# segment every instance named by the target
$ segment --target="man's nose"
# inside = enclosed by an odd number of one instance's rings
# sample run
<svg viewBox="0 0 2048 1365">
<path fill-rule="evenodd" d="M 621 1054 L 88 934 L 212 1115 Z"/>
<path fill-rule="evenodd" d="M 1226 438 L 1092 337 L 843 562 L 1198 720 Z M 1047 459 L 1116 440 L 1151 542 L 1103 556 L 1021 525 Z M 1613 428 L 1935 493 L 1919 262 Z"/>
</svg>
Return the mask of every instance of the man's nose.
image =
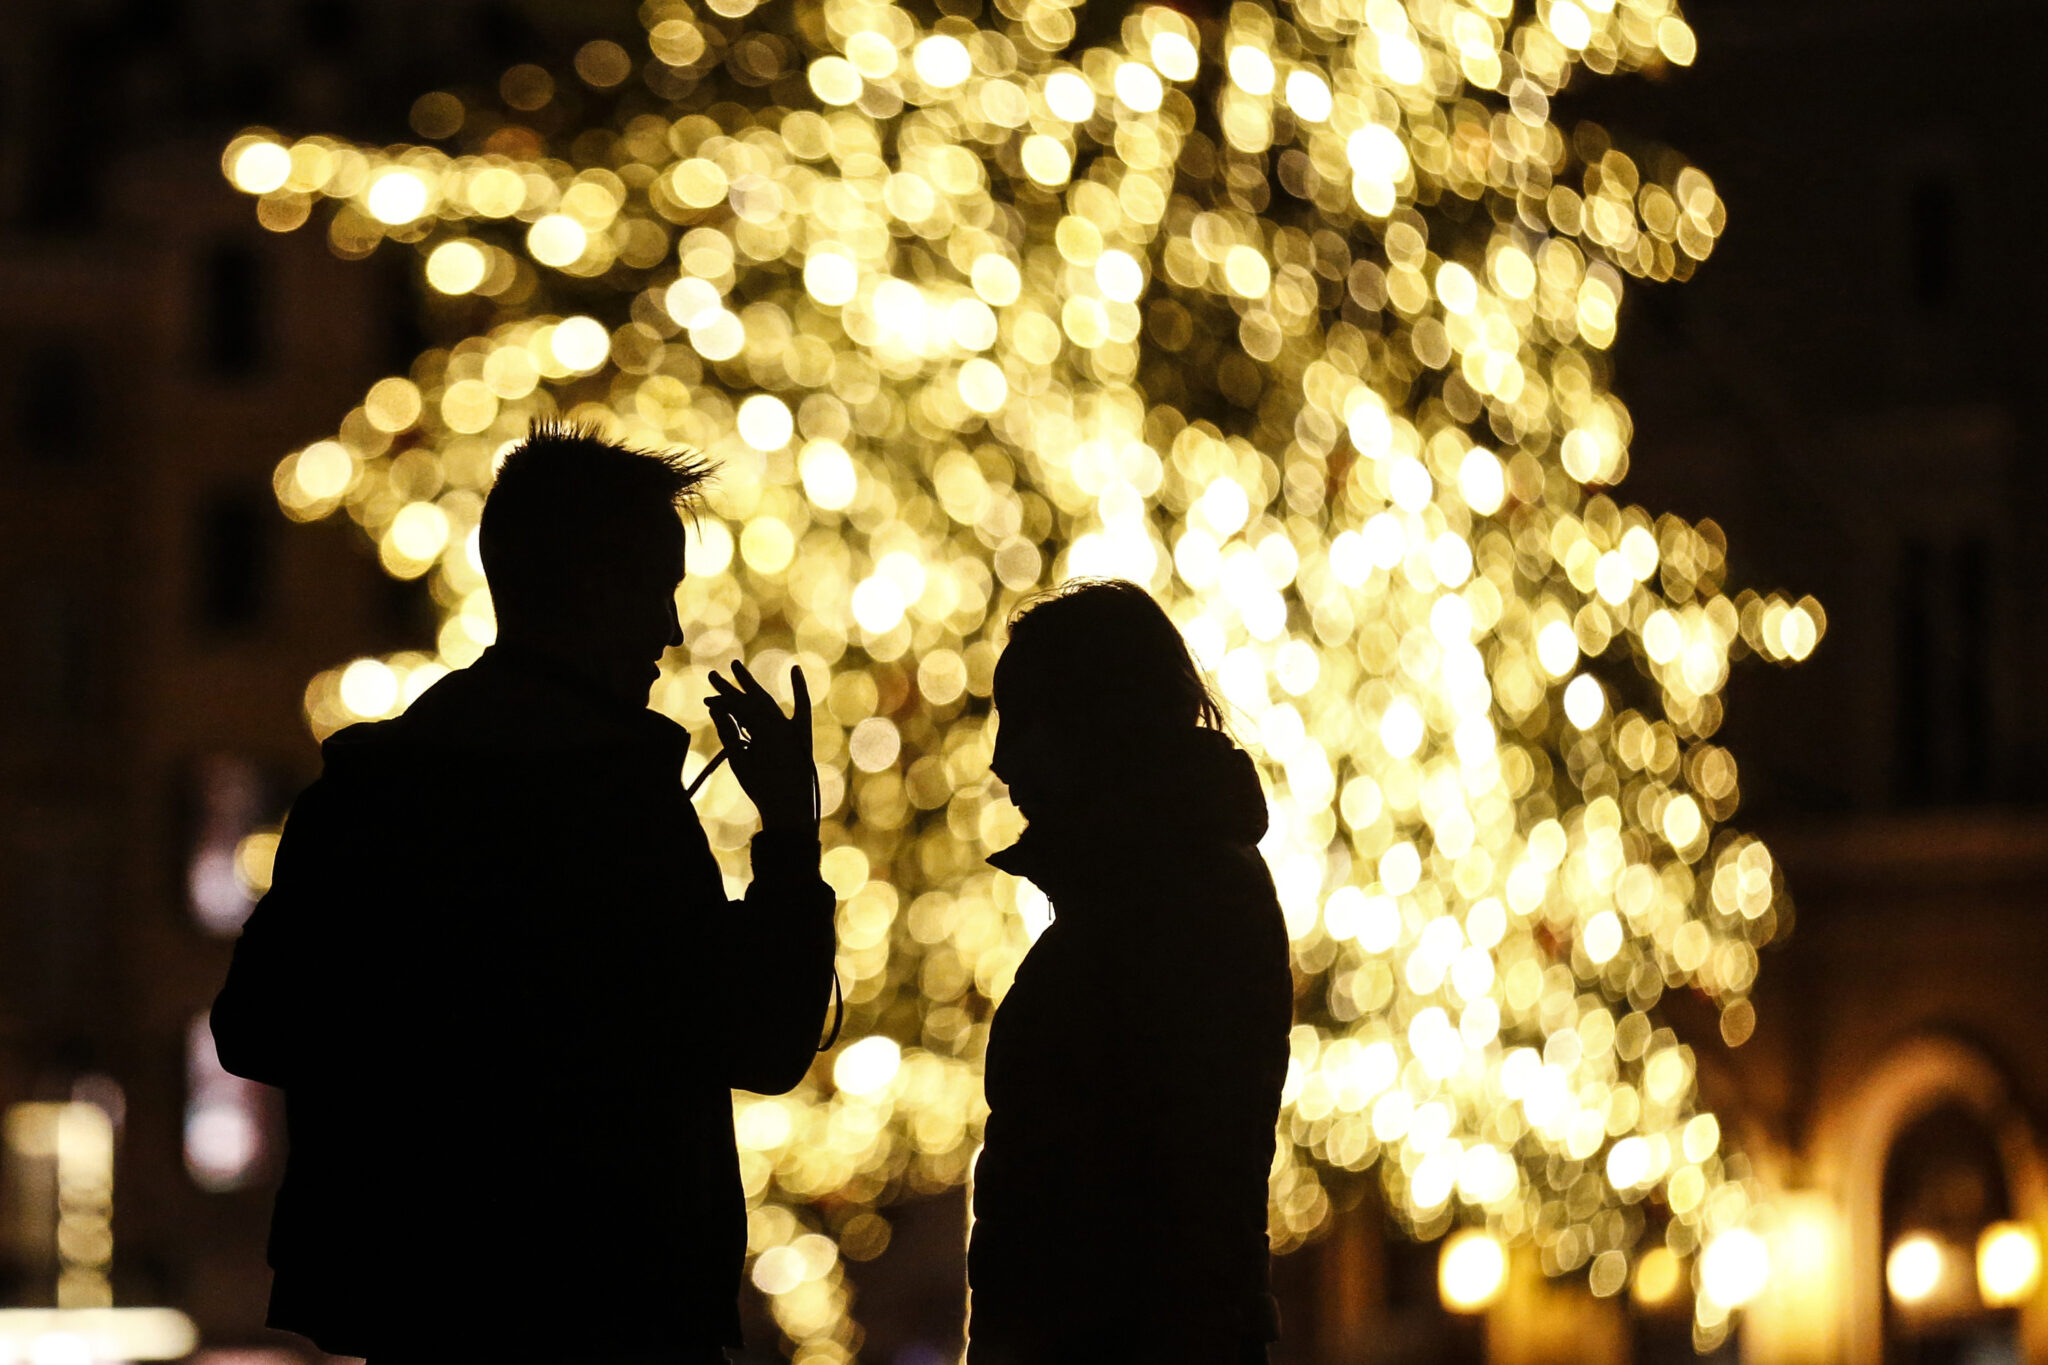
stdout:
<svg viewBox="0 0 2048 1365">
<path fill-rule="evenodd" d="M 679 611 L 672 599 L 669 606 L 670 622 L 670 629 L 667 644 L 669 648 L 680 648 L 685 642 L 685 636 L 680 620 Z"/>
</svg>

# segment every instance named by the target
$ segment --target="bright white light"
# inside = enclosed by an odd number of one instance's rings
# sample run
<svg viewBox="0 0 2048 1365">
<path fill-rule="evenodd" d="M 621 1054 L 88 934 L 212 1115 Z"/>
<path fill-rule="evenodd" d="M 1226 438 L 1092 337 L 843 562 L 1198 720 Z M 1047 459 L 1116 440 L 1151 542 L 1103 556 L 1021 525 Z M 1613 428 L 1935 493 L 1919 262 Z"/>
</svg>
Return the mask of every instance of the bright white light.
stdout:
<svg viewBox="0 0 2048 1365">
<path fill-rule="evenodd" d="M 282 187 L 291 172 L 290 151 L 275 142 L 256 141 L 244 148 L 236 157 L 231 172 L 231 178 L 236 187 L 247 193 L 262 194 Z"/>
<path fill-rule="evenodd" d="M 807 442 L 799 457 L 799 469 L 806 495 L 814 504 L 825 510 L 841 511 L 851 504 L 858 490 L 857 472 L 849 455 L 839 443 L 823 440 Z"/>
<path fill-rule="evenodd" d="M 357 717 L 378 718 L 387 715 L 397 702 L 399 690 L 397 677 L 389 666 L 376 659 L 362 658 L 352 662 L 343 671 L 339 685 L 340 698 L 344 706 Z"/>
<path fill-rule="evenodd" d="M 1980 1294 L 1986 1306 L 2001 1307 L 2019 1304 L 2032 1297 L 2040 1282 L 2041 1258 L 2039 1239 L 2032 1228 L 2022 1223 L 2003 1222 L 1990 1225 L 1980 1235 L 1977 1252 L 1977 1269 Z"/>
<path fill-rule="evenodd" d="M 1537 638 L 1537 652 L 1539 661 L 1553 677 L 1565 677 L 1575 666 L 1579 656 L 1577 637 L 1568 622 L 1552 621 L 1541 629 Z"/>
<path fill-rule="evenodd" d="M 1606 1165 L 1607 1178 L 1617 1192 L 1625 1192 L 1641 1184 L 1649 1178 L 1652 1163 L 1649 1145 L 1643 1138 L 1631 1136 L 1616 1142 L 1610 1150 Z"/>
<path fill-rule="evenodd" d="M 1770 1269 L 1768 1249 L 1761 1237 L 1745 1228 L 1735 1228 L 1721 1234 L 1708 1244 L 1700 1263 L 1702 1291 L 1714 1302 L 1726 1308 L 1736 1308 L 1750 1302 L 1761 1292 L 1768 1280 Z"/>
<path fill-rule="evenodd" d="M 1605 693 L 1597 681 L 1589 675 L 1583 674 L 1573 680 L 1565 689 L 1564 704 L 1567 719 L 1580 730 L 1589 729 L 1600 720 L 1606 709 Z"/>
<path fill-rule="evenodd" d="M 527 248 L 534 259 L 542 264 L 558 268 L 571 264 L 581 257 L 588 244 L 588 233 L 582 225 L 568 215 L 556 213 L 543 216 L 532 225 L 527 234 Z"/>
<path fill-rule="evenodd" d="M 557 361 L 572 371 L 583 372 L 595 370 L 604 363 L 610 352 L 610 337 L 603 324 L 589 316 L 574 316 L 566 319 L 557 326 L 552 335 L 551 348 Z"/>
<path fill-rule="evenodd" d="M 878 575 L 865 579 L 854 588 L 851 600 L 851 608 L 856 621 L 865 630 L 874 635 L 885 634 L 901 623 L 906 605 L 901 589 L 886 577 Z"/>
<path fill-rule="evenodd" d="M 834 1063 L 833 1072 L 834 1083 L 842 1091 L 859 1096 L 867 1096 L 882 1091 L 895 1077 L 901 1065 L 901 1050 L 897 1043 L 885 1036 L 875 1035 L 859 1040 L 844 1049 Z"/>
<path fill-rule="evenodd" d="M 1265 95 L 1272 92 L 1275 82 L 1275 69 L 1270 56 L 1262 50 L 1245 44 L 1230 50 L 1227 63 L 1232 80 L 1243 89 L 1252 95 Z"/>
<path fill-rule="evenodd" d="M 707 281 L 692 277 L 679 278 L 664 294 L 664 307 L 679 326 L 692 327 L 713 312 L 721 309 L 722 299 L 716 288 Z"/>
<path fill-rule="evenodd" d="M 381 173 L 370 185 L 366 200 L 370 215 L 386 225 L 400 225 L 414 221 L 425 212 L 428 196 L 428 187 L 422 179 L 410 170 L 394 168 Z"/>
<path fill-rule="evenodd" d="M 1094 113 L 1095 95 L 1085 78 L 1072 71 L 1060 71 L 1047 78 L 1044 89 L 1046 103 L 1054 115 L 1069 123 L 1083 123 Z"/>
<path fill-rule="evenodd" d="M 1591 40 L 1591 22 L 1584 9 L 1572 0 L 1554 0 L 1549 17 L 1549 27 L 1562 44 L 1575 52 L 1584 49 Z"/>
<path fill-rule="evenodd" d="M 1397 699 L 1387 709 L 1382 718 L 1380 729 L 1382 743 L 1393 758 L 1406 758 L 1412 756 L 1420 746 L 1424 735 L 1424 720 L 1416 707 L 1405 699 Z"/>
<path fill-rule="evenodd" d="M 1355 173 L 1368 180 L 1387 183 L 1398 181 L 1408 170 L 1408 156 L 1399 136 L 1391 129 L 1379 124 L 1368 124 L 1351 135 L 1346 144 L 1347 157 Z"/>
<path fill-rule="evenodd" d="M 1286 104 L 1301 118 L 1311 122 L 1320 122 L 1327 119 L 1332 111 L 1333 101 L 1329 88 L 1319 76 L 1306 70 L 1297 70 L 1288 76 L 1285 87 Z"/>
<path fill-rule="evenodd" d="M 1097 282 L 1106 297 L 1115 301 L 1128 303 L 1136 300 L 1144 290 L 1144 271 L 1137 260 L 1128 253 L 1118 249 L 1104 250 L 1096 262 L 1095 271 Z"/>
<path fill-rule="evenodd" d="M 415 501 L 400 509 L 394 518 L 389 533 L 391 542 L 400 554 L 415 561 L 428 561 L 439 555 L 449 539 L 450 525 L 446 513 L 436 504 L 424 501 Z"/>
<path fill-rule="evenodd" d="M 935 88 L 948 89 L 962 84 L 972 72 L 972 62 L 968 49 L 956 38 L 943 33 L 925 38 L 914 50 L 913 65 L 919 78 Z"/>
<path fill-rule="evenodd" d="M 1505 1282 L 1506 1254 L 1500 1242 L 1484 1231 L 1471 1229 L 1455 1234 L 1445 1242 L 1440 1256 L 1439 1289 L 1444 1306 L 1454 1312 L 1473 1313 L 1482 1310 L 1498 1296 Z"/>
<path fill-rule="evenodd" d="M 753 449 L 764 452 L 779 451 L 788 443 L 794 433 L 794 421 L 788 407 L 780 398 L 767 394 L 755 394 L 744 400 L 739 407 L 736 422 L 741 437 Z"/>
<path fill-rule="evenodd" d="M 1162 30 L 1154 35 L 1151 41 L 1151 58 L 1162 74 L 1175 81 L 1191 80 L 1199 71 L 1199 55 L 1193 44 L 1181 33 L 1170 30 Z"/>
<path fill-rule="evenodd" d="M 1008 381 L 1000 366 L 986 358 L 978 357 L 963 364 L 958 378 L 957 387 L 962 399 L 970 409 L 983 414 L 992 414 L 1002 408 L 1008 397 Z"/>
<path fill-rule="evenodd" d="M 837 250 L 819 250 L 812 253 L 805 262 L 804 277 L 806 290 L 819 302 L 832 307 L 848 303 L 857 293 L 859 281 L 858 265 L 851 256 Z"/>
<path fill-rule="evenodd" d="M 1602 910 L 1590 919 L 1581 937 L 1581 943 L 1589 959 L 1596 965 L 1603 965 L 1613 958 L 1621 946 L 1623 933 L 1619 918 L 1610 910 Z"/>
<path fill-rule="evenodd" d="M 1885 1271 L 1887 1284 L 1894 1298 L 1903 1304 L 1917 1304 L 1931 1296 L 1940 1284 L 1943 1274 L 1943 1251 L 1931 1237 L 1915 1233 L 1897 1242 L 1887 1257 Z"/>
<path fill-rule="evenodd" d="M 1149 66 L 1141 62 L 1125 62 L 1117 70 L 1113 78 L 1113 87 L 1118 99 L 1128 108 L 1137 113 L 1148 113 L 1158 110 L 1163 99 L 1164 88 L 1158 74 Z"/>
</svg>

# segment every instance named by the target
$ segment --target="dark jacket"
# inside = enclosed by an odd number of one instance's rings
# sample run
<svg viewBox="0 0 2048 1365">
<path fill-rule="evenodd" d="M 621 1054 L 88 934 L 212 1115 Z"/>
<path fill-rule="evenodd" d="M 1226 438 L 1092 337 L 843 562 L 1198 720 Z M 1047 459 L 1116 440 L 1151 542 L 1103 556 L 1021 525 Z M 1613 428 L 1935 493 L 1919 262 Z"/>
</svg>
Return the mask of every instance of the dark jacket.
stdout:
<svg viewBox="0 0 2048 1365">
<path fill-rule="evenodd" d="M 1099 791 L 1086 810 L 1035 820 L 1017 844 L 989 861 L 1034 882 L 1050 896 L 1057 916 L 1029 951 L 993 1022 L 986 1060 L 987 1132 L 976 1170 L 969 1264 L 971 1365 L 1030 1365 L 1078 1359 L 1233 1363 L 1255 1355 L 1277 1330 L 1268 1290 L 1267 1185 L 1288 1051 L 1292 988 L 1287 936 L 1269 872 L 1255 848 L 1268 817 L 1252 762 L 1218 733 L 1201 731 Z"/>
<path fill-rule="evenodd" d="M 798 1083 L 813 1057 L 831 990 L 834 896 L 818 875 L 818 847 L 811 833 L 757 835 L 746 902 L 728 903 L 719 867 L 679 782 L 687 734 L 658 713 L 626 706 L 501 646 L 433 686 L 398 719 L 339 731 L 324 745 L 325 772 L 294 804 L 277 856 L 273 885 L 244 930 L 211 1024 L 226 1069 L 285 1090 L 290 1151 L 268 1248 L 275 1275 L 269 1322 L 348 1356 L 501 1333 L 532 1349 L 616 1350 L 738 1342 L 737 1297 L 746 1222 L 732 1131 L 731 1088 L 778 1094 Z"/>
</svg>

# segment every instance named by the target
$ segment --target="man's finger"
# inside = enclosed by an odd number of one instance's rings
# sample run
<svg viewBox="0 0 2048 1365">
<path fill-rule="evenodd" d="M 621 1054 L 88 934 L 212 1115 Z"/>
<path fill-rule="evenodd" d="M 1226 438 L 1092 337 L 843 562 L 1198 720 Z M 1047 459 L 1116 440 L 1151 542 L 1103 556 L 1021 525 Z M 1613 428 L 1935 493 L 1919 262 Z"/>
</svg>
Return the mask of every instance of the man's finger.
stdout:
<svg viewBox="0 0 2048 1365">
<path fill-rule="evenodd" d="M 750 693 L 766 704 L 775 708 L 777 716 L 781 716 L 780 706 L 769 692 L 741 661 L 736 660 L 733 667 L 736 675 Z"/>
<path fill-rule="evenodd" d="M 731 716 L 722 710 L 713 708 L 711 712 L 711 718 L 723 744 L 728 750 L 739 746 L 740 740 L 737 725 Z"/>
<path fill-rule="evenodd" d="M 738 742 L 744 744 L 751 743 L 755 733 L 755 726 L 750 724 L 734 712 L 730 700 L 725 698 L 706 698 L 707 708 L 720 734 L 729 743 Z"/>
<path fill-rule="evenodd" d="M 791 664 L 790 682 L 793 699 L 793 718 L 801 735 L 808 736 L 810 731 L 812 706 L 805 674 L 800 666 Z"/>
</svg>

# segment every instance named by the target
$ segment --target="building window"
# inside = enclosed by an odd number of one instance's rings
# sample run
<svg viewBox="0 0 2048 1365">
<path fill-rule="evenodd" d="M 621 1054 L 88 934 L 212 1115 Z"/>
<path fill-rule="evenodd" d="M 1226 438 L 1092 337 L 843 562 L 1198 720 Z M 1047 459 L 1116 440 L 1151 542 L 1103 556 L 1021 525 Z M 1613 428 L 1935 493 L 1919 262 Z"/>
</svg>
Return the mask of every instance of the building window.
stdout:
<svg viewBox="0 0 2048 1365">
<path fill-rule="evenodd" d="M 46 580 L 25 584 L 19 592 L 14 642 L 19 663 L 15 676 L 20 714 L 45 721 L 74 723 L 91 718 L 98 710 L 94 620 L 90 604 L 80 587 Z"/>
<path fill-rule="evenodd" d="M 201 351 L 211 372 L 218 377 L 234 379 L 250 377 L 262 367 L 266 339 L 264 283 L 261 261 L 254 249 L 236 242 L 217 245 L 204 259 L 199 313 L 202 328 Z"/>
<path fill-rule="evenodd" d="M 1952 302 L 1956 284 L 1958 203 L 1955 185 L 1945 177 L 1923 179 L 1909 194 L 1907 212 L 1910 281 L 1914 298 L 1923 309 L 1936 310 Z"/>
<path fill-rule="evenodd" d="M 60 343 L 35 349 L 23 357 L 16 382 L 17 428 L 22 451 L 34 460 L 47 465 L 71 465 L 84 462 L 93 445 L 95 408 L 90 369 L 78 348 Z"/>
<path fill-rule="evenodd" d="M 260 624 L 268 605 L 271 575 L 272 521 L 268 501 L 238 491 L 216 494 L 201 505 L 196 531 L 195 615 L 202 628 L 217 633 L 239 633 Z"/>
<path fill-rule="evenodd" d="M 1894 782 L 1897 798 L 1906 805 L 1977 802 L 1995 796 L 1992 662 L 1995 578 L 1990 544 L 1975 538 L 1946 545 L 1916 539 L 1903 546 L 1896 596 L 1896 756 Z"/>
</svg>

